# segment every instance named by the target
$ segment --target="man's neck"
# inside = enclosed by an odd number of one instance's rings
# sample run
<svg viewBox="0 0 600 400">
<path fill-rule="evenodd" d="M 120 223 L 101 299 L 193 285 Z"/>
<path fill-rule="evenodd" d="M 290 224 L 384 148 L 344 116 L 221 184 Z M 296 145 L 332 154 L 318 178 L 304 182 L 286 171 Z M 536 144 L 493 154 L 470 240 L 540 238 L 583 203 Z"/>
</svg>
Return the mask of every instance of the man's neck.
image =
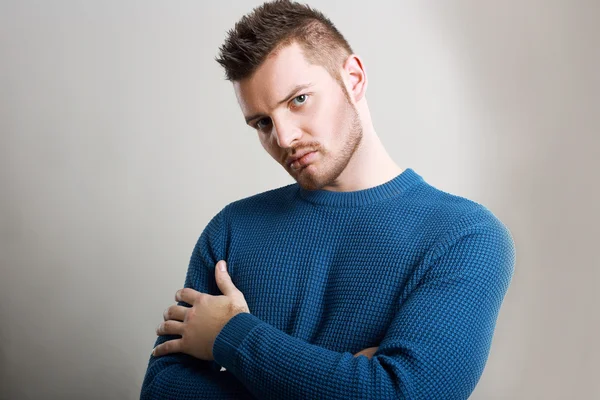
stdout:
<svg viewBox="0 0 600 400">
<path fill-rule="evenodd" d="M 365 130 L 363 134 L 363 138 L 359 147 L 354 154 L 348 165 L 332 185 L 326 188 L 328 190 L 342 192 L 363 190 L 383 184 L 391 180 L 404 171 L 404 168 L 399 167 L 388 154 L 374 130 Z"/>
</svg>

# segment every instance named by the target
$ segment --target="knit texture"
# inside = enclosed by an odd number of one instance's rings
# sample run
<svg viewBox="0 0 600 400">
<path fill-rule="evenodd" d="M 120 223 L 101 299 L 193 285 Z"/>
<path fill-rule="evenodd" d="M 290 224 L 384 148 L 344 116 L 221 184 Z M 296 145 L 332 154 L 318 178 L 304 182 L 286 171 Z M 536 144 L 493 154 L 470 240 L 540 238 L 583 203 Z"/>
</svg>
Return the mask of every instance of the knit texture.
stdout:
<svg viewBox="0 0 600 400">
<path fill-rule="evenodd" d="M 230 203 L 214 216 L 201 234 L 192 253 L 184 287 L 221 296 L 215 281 L 215 263 L 226 260 L 233 283 L 244 295 L 251 312 L 235 315 L 217 336 L 213 349 L 214 361 L 202 361 L 182 353 L 150 358 L 141 393 L 141 399 L 446 399 L 467 399 L 479 380 L 488 357 L 498 313 L 515 269 L 515 246 L 509 230 L 492 212 L 479 203 L 434 188 L 410 167 L 390 181 L 375 187 L 353 192 L 307 191 L 295 183 Z M 379 346 L 372 358 L 352 356 L 364 348 Z M 156 344 L 178 337 L 159 335 Z"/>
</svg>

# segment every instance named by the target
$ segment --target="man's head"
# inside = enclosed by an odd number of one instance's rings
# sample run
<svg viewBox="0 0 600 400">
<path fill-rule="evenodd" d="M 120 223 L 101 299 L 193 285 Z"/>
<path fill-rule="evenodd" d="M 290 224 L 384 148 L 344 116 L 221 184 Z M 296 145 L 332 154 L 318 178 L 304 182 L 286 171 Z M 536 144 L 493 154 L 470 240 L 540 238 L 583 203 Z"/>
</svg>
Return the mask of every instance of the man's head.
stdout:
<svg viewBox="0 0 600 400">
<path fill-rule="evenodd" d="M 366 89 L 366 75 L 358 57 L 332 23 L 323 14 L 304 5 L 284 0 L 277 0 L 263 5 L 241 19 L 229 33 L 217 60 L 225 69 L 227 79 L 233 82 L 237 98 L 248 124 L 256 129 L 263 147 L 303 187 L 310 190 L 335 187 L 336 181 L 349 164 L 362 139 L 363 129 L 356 103 L 362 98 Z M 309 156 L 293 161 L 307 152 L 313 152 Z"/>
</svg>

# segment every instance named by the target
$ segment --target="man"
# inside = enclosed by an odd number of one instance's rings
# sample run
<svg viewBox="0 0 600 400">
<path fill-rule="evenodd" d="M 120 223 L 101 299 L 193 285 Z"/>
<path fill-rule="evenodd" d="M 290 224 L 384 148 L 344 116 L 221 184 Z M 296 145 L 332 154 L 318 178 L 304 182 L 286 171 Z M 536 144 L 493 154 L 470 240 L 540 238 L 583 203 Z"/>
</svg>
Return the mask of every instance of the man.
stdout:
<svg viewBox="0 0 600 400">
<path fill-rule="evenodd" d="M 262 146 L 294 179 L 296 183 L 233 202 L 222 209 L 205 227 L 192 253 L 184 289 L 176 292 L 177 304 L 168 308 L 157 330 L 158 338 L 143 384 L 141 398 L 366 399 L 466 399 L 474 389 L 487 359 L 499 309 L 513 274 L 515 258 L 514 243 L 509 231 L 485 206 L 434 188 L 412 169 L 399 167 L 390 157 L 375 133 L 366 99 L 367 77 L 363 62 L 325 15 L 304 5 L 282 0 L 264 4 L 242 18 L 230 32 L 218 58 L 233 86 L 246 123 L 255 128 Z"/>
</svg>

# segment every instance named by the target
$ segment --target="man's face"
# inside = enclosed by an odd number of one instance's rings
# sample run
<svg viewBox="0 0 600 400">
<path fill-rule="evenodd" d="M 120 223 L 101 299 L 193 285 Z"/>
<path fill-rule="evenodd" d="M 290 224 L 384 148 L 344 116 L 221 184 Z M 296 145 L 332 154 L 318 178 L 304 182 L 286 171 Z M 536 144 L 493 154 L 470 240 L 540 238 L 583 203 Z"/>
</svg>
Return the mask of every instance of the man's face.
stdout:
<svg viewBox="0 0 600 400">
<path fill-rule="evenodd" d="M 257 129 L 260 141 L 265 150 L 304 188 L 310 190 L 333 188 L 335 181 L 348 165 L 362 138 L 362 127 L 355 107 L 346 96 L 345 91 L 324 67 L 310 64 L 306 61 L 298 44 L 293 43 L 267 59 L 250 78 L 233 83 L 238 101 L 248 124 Z M 308 152 L 313 152 L 304 158 L 294 159 Z"/>
</svg>

